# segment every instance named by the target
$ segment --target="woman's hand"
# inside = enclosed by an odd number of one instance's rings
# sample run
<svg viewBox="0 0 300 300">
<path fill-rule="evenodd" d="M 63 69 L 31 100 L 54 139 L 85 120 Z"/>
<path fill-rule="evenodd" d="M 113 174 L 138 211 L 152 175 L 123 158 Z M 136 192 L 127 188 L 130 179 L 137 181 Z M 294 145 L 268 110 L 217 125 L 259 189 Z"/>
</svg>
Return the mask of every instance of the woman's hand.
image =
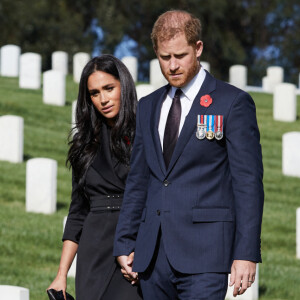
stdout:
<svg viewBox="0 0 300 300">
<path fill-rule="evenodd" d="M 58 273 L 56 277 L 53 281 L 47 289 L 47 290 L 52 289 L 56 290 L 57 291 L 63 291 L 64 299 L 66 299 L 66 295 L 67 281 L 67 276 L 65 275 L 59 274 Z"/>
</svg>

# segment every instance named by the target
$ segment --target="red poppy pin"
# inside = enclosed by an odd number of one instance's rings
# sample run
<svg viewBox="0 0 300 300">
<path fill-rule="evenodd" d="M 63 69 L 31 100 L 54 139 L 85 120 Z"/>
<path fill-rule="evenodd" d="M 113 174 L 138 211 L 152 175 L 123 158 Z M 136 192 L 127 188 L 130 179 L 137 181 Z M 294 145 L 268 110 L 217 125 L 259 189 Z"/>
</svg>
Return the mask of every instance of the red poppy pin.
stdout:
<svg viewBox="0 0 300 300">
<path fill-rule="evenodd" d="M 128 137 L 129 136 L 124 136 L 124 139 L 127 145 L 130 145 L 130 141 Z"/>
<path fill-rule="evenodd" d="M 200 99 L 200 105 L 205 107 L 209 107 L 212 103 L 212 97 L 211 99 L 210 95 L 207 94 L 207 95 L 202 96 Z"/>
</svg>

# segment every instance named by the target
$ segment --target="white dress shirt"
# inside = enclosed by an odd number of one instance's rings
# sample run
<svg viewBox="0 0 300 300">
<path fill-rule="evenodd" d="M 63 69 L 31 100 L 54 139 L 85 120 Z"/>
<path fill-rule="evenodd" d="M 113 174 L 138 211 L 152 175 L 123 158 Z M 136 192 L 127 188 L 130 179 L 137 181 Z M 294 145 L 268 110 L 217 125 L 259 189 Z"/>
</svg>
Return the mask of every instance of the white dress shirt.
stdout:
<svg viewBox="0 0 300 300">
<path fill-rule="evenodd" d="M 189 112 L 193 103 L 193 102 L 201 87 L 205 78 L 206 74 L 205 70 L 201 66 L 200 70 L 189 83 L 185 86 L 181 88 L 182 92 L 180 97 L 181 107 L 181 116 L 179 128 L 179 136 L 185 120 L 185 119 Z M 164 133 L 168 115 L 172 102 L 174 96 L 177 88 L 172 86 L 167 95 L 162 105 L 158 129 L 159 133 L 162 150 L 163 150 L 163 141 Z"/>
</svg>

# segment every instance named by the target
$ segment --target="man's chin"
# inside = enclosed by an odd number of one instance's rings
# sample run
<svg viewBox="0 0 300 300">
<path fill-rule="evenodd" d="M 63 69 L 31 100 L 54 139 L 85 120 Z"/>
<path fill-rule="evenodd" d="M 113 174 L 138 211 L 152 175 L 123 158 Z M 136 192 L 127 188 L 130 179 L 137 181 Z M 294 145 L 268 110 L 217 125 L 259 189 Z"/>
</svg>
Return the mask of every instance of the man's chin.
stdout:
<svg viewBox="0 0 300 300">
<path fill-rule="evenodd" d="M 182 87 L 184 84 L 183 80 L 179 80 L 178 78 L 178 80 L 170 78 L 169 77 L 168 83 L 169 81 L 170 85 L 178 88 Z"/>
</svg>

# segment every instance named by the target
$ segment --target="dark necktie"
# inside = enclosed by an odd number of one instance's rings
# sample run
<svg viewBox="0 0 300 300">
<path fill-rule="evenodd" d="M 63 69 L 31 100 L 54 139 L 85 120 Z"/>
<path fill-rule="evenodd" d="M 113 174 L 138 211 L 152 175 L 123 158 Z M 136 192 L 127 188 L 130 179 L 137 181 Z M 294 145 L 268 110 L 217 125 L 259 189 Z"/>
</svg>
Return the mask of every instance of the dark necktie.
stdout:
<svg viewBox="0 0 300 300">
<path fill-rule="evenodd" d="M 173 99 L 171 107 L 168 115 L 164 134 L 163 147 L 163 154 L 165 162 L 166 168 L 168 168 L 178 137 L 179 129 L 181 114 L 181 109 L 180 96 L 182 93 L 181 89 L 177 89 Z"/>
</svg>

